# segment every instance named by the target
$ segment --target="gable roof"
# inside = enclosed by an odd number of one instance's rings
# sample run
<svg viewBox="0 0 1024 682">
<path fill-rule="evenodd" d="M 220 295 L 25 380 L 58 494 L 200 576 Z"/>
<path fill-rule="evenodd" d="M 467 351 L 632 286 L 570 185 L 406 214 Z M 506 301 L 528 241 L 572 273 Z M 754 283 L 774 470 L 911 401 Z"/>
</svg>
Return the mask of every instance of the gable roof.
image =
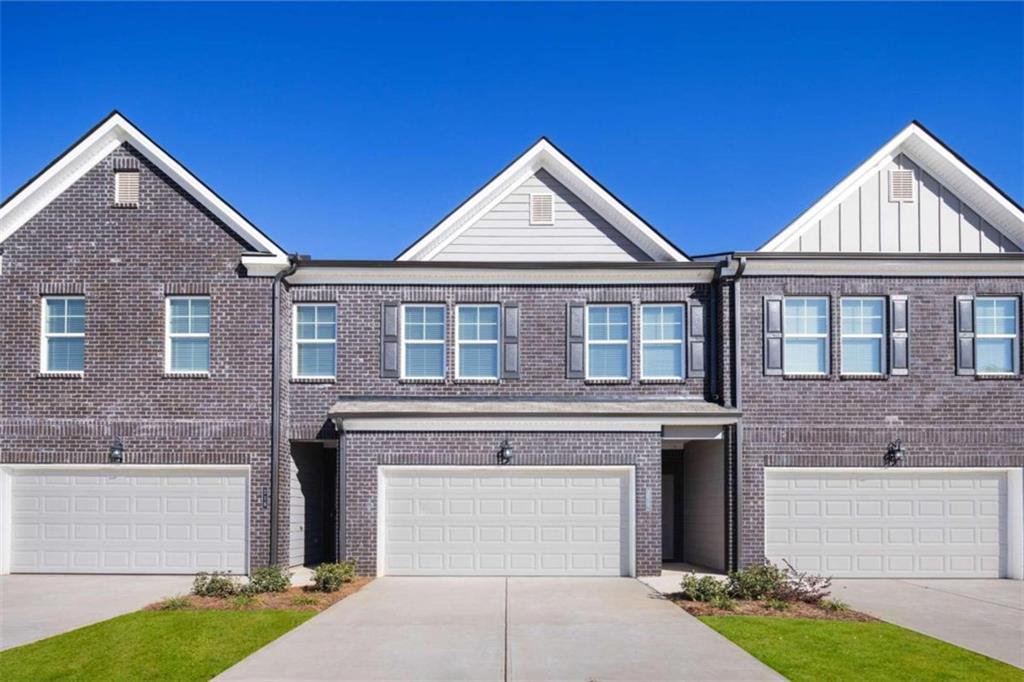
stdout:
<svg viewBox="0 0 1024 682">
<path fill-rule="evenodd" d="M 1020 248 L 1024 249 L 1024 208 L 989 180 L 920 123 L 914 120 L 786 227 L 760 247 L 758 251 L 783 251 L 803 234 L 805 230 L 854 192 L 870 175 L 883 169 L 902 153 L 962 199 L 984 219 Z"/>
<path fill-rule="evenodd" d="M 541 169 L 545 170 L 606 220 L 610 224 L 655 261 L 686 261 L 688 256 L 603 186 L 544 136 L 532 145 L 398 256 L 395 260 L 430 260 L 442 249 L 471 226 L 473 222 L 514 191 L 522 182 Z"/>
<path fill-rule="evenodd" d="M 129 143 L 254 249 L 283 259 L 287 255 L 278 245 L 119 112 L 114 110 L 37 174 L 0 204 L 0 244 L 4 241 L 65 190 L 123 143 Z"/>
</svg>

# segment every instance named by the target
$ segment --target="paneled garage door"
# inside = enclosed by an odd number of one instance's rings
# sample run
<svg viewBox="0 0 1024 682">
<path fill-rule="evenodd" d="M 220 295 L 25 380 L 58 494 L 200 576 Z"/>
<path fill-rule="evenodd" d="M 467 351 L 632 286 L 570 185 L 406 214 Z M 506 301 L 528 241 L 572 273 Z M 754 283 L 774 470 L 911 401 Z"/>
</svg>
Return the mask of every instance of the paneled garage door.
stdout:
<svg viewBox="0 0 1024 682">
<path fill-rule="evenodd" d="M 12 550 L 11 572 L 48 573 L 193 573 L 204 569 L 246 573 L 246 514 L 248 494 L 247 473 L 239 469 L 232 470 L 205 468 L 163 469 L 140 467 L 96 467 L 66 469 L 48 468 L 10 468 Z"/>
<path fill-rule="evenodd" d="M 902 469 L 878 470 L 808 469 L 768 469 L 765 475 L 765 526 L 766 556 L 775 562 L 784 558 L 798 568 L 841 577 L 946 577 L 995 578 L 1007 575 L 1009 555 L 1008 518 L 1008 476 L 1007 471 Z"/>
<path fill-rule="evenodd" d="M 620 467 L 586 468 L 523 467 L 479 468 L 430 468 L 381 467 L 381 485 L 383 517 L 379 549 L 383 554 L 380 572 L 392 575 L 536 575 L 615 576 L 631 574 L 632 469 Z"/>
</svg>

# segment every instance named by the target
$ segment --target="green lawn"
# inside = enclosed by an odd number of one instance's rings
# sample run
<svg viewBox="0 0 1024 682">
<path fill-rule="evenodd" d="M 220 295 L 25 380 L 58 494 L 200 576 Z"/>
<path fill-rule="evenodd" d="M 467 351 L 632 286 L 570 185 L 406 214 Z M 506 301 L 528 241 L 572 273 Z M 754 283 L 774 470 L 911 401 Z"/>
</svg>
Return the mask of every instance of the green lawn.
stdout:
<svg viewBox="0 0 1024 682">
<path fill-rule="evenodd" d="M 1024 680 L 1024 671 L 1009 665 L 889 623 L 879 622 L 831 621 L 747 616 L 707 616 L 701 620 L 775 670 L 795 682 L 806 680 L 912 680 L 916 681 L 935 680 Z"/>
<path fill-rule="evenodd" d="M 132 613 L 0 653 L 0 680 L 7 682 L 65 679 L 84 680 L 208 680 L 251 653 L 313 616 L 315 612 L 261 610 L 257 611 L 142 611 Z"/>
</svg>

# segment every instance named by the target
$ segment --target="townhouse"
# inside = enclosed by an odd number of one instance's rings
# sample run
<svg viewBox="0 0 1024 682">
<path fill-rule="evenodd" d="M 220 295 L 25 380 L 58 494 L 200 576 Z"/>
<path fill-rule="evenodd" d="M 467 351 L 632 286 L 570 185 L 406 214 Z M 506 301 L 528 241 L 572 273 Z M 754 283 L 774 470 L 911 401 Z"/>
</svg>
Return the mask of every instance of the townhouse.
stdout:
<svg viewBox="0 0 1024 682">
<path fill-rule="evenodd" d="M 115 111 L 0 207 L 0 381 L 0 571 L 182 573 L 353 558 L 363 573 L 386 575 L 656 575 L 669 560 L 722 571 L 768 558 L 836 576 L 1024 577 L 1024 384 L 1021 380 L 1024 210 L 919 124 L 911 124 L 758 251 L 689 257 L 548 140 L 539 140 L 392 261 L 328 261 L 288 254 L 124 117 Z"/>
</svg>

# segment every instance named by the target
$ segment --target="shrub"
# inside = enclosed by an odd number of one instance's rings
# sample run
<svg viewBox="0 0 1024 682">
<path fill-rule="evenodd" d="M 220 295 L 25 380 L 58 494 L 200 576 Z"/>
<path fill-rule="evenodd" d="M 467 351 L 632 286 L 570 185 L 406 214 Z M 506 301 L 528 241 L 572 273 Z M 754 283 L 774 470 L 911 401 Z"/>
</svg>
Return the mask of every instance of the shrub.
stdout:
<svg viewBox="0 0 1024 682">
<path fill-rule="evenodd" d="M 166 611 L 181 610 L 189 607 L 191 604 L 190 600 L 185 596 L 180 595 L 178 596 L 172 597 L 160 602 L 157 609 Z"/>
<path fill-rule="evenodd" d="M 850 609 L 849 605 L 841 600 L 831 599 L 822 599 L 818 604 L 827 611 L 835 613 L 841 613 L 849 611 Z"/>
<path fill-rule="evenodd" d="M 239 584 L 235 576 L 226 573 L 218 572 L 209 573 L 201 572 L 196 575 L 193 582 L 192 593 L 197 596 L 216 597 L 226 597 L 236 595 L 239 591 Z"/>
<path fill-rule="evenodd" d="M 728 585 L 712 576 L 697 576 L 693 573 L 685 575 L 681 584 L 683 597 L 691 601 L 710 602 L 717 598 L 729 598 Z"/>
<path fill-rule="evenodd" d="M 241 593 L 231 598 L 232 605 L 236 608 L 243 609 L 251 607 L 258 604 L 258 599 L 250 594 Z"/>
<path fill-rule="evenodd" d="M 779 599 L 774 598 L 766 599 L 764 603 L 767 608 L 778 611 L 784 611 L 790 608 L 790 603 Z"/>
<path fill-rule="evenodd" d="M 246 593 L 251 594 L 259 594 L 271 592 L 286 592 L 291 585 L 291 573 L 282 566 L 269 566 L 254 569 L 251 571 Z"/>
<path fill-rule="evenodd" d="M 787 568 L 787 576 L 785 582 L 780 585 L 774 597 L 789 601 L 799 601 L 816 604 L 829 595 L 831 586 L 831 578 L 799 571 L 787 561 L 783 560 Z"/>
<path fill-rule="evenodd" d="M 787 572 L 767 561 L 760 565 L 754 565 L 738 571 L 730 572 L 728 576 L 728 587 L 730 595 L 738 599 L 751 600 L 759 600 L 777 596 L 779 587 L 787 581 Z"/>
<path fill-rule="evenodd" d="M 324 563 L 316 567 L 313 577 L 314 588 L 319 591 L 326 592 L 333 592 L 339 590 L 344 584 L 352 581 L 355 577 L 355 561 L 347 561 L 336 563 Z"/>
<path fill-rule="evenodd" d="M 735 601 L 725 593 L 716 595 L 711 598 L 709 603 L 715 608 L 730 611 L 735 608 Z"/>
</svg>

